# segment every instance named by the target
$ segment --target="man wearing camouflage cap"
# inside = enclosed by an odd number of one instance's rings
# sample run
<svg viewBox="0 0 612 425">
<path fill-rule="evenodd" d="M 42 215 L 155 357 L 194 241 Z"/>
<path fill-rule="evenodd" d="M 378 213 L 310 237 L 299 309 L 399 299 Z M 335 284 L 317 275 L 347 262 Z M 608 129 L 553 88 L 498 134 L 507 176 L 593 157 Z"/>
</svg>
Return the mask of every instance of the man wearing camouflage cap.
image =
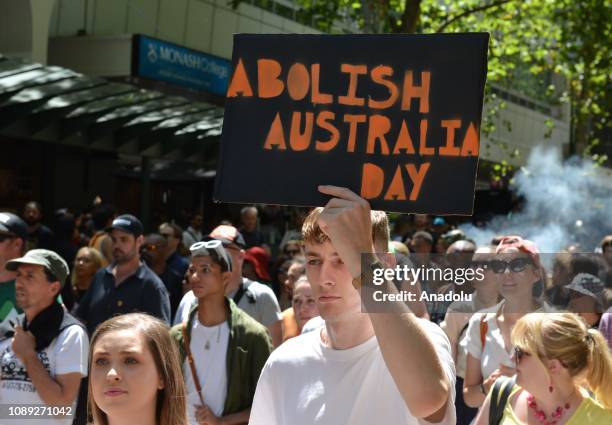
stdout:
<svg viewBox="0 0 612 425">
<path fill-rule="evenodd" d="M 57 253 L 43 249 L 36 249 L 28 252 L 22 257 L 11 260 L 6 263 L 5 268 L 16 273 L 15 294 L 17 304 L 25 313 L 17 317 L 13 337 L 0 342 L 0 364 L 2 372 L 0 383 L 0 398 L 3 404 L 12 405 L 64 406 L 71 407 L 73 412 L 82 377 L 87 376 L 87 362 L 89 342 L 86 331 L 82 324 L 63 309 L 55 300 L 66 281 L 69 271 L 67 264 Z M 72 417 L 59 415 L 53 423 L 69 425 L 72 421 Z M 17 424 L 41 423 L 32 418 L 18 418 Z"/>
</svg>

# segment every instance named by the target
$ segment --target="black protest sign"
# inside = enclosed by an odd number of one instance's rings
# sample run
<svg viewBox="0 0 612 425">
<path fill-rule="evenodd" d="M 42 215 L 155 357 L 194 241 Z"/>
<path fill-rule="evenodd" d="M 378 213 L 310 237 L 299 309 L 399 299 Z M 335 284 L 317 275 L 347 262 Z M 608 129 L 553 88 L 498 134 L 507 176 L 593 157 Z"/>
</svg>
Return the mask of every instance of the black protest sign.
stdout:
<svg viewBox="0 0 612 425">
<path fill-rule="evenodd" d="M 220 157 L 215 188 L 215 199 L 222 202 L 259 203 L 305 206 L 323 206 L 329 198 L 316 190 L 319 184 L 344 186 L 368 199 L 373 209 L 390 211 L 439 214 L 471 214 L 479 149 L 479 134 L 486 74 L 488 33 L 405 35 L 267 35 L 239 34 L 234 36 L 233 71 L 227 94 Z"/>
</svg>

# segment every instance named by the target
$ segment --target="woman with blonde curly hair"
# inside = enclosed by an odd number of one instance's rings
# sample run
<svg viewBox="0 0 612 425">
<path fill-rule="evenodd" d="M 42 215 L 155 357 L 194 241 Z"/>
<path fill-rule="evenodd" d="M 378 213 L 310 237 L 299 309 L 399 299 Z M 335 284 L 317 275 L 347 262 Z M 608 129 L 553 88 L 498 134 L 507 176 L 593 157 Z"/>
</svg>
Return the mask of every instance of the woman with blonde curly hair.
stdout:
<svg viewBox="0 0 612 425">
<path fill-rule="evenodd" d="M 99 325 L 93 335 L 90 348 L 89 392 L 88 399 L 89 413 L 93 418 L 93 425 L 187 425 L 185 393 L 182 372 L 177 349 L 170 336 L 168 326 L 158 319 L 138 312 L 114 317 Z"/>
<path fill-rule="evenodd" d="M 71 284 L 78 303 L 87 291 L 96 272 L 107 265 L 107 261 L 97 249 L 90 247 L 81 247 L 78 251 L 75 258 L 71 276 Z"/>
<path fill-rule="evenodd" d="M 601 333 L 588 327 L 580 317 L 573 313 L 531 313 L 519 319 L 512 332 L 511 339 L 514 346 L 514 359 L 517 365 L 516 384 L 511 381 L 499 381 L 489 394 L 476 421 L 476 425 L 487 425 L 493 423 L 504 425 L 532 424 L 541 425 L 553 425 L 612 424 L 612 356 Z"/>
</svg>

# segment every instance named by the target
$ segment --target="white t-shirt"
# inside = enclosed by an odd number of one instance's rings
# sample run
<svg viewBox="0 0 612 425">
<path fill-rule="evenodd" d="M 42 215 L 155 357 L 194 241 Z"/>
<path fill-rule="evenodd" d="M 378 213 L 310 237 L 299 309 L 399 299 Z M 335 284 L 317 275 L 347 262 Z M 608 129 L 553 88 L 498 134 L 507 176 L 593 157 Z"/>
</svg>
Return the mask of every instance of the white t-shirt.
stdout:
<svg viewBox="0 0 612 425">
<path fill-rule="evenodd" d="M 74 416 L 63 419 L 27 419 L 23 418 L 12 420 L 6 418 L 7 411 L 6 406 L 30 404 L 40 406 L 45 405 L 26 373 L 25 368 L 21 361 L 12 350 L 12 338 L 0 341 L 0 362 L 1 366 L 0 395 L 0 404 L 5 405 L 1 424 L 40 425 L 71 425 Z M 48 347 L 36 354 L 52 378 L 58 375 L 73 373 L 80 373 L 82 377 L 87 376 L 89 341 L 85 330 L 78 326 L 74 325 L 66 328 L 54 339 Z M 72 414 L 75 415 L 76 398 L 72 406 Z"/>
<path fill-rule="evenodd" d="M 258 382 L 250 417 L 249 425 L 371 425 L 375 424 L 406 425 L 429 424 L 424 420 L 415 418 L 407 408 L 385 364 L 375 335 L 356 347 L 344 350 L 335 350 L 322 344 L 320 330 L 300 335 L 285 342 L 270 355 Z M 450 425 L 456 422 L 454 402 L 455 373 L 448 339 L 439 327 L 433 323 L 421 320 L 435 347 L 452 391 L 447 404 L 446 416 L 438 425 Z"/>
<path fill-rule="evenodd" d="M 464 337 L 467 333 L 468 329 L 469 321 L 473 314 L 481 309 L 476 297 L 476 293 L 474 293 L 470 301 L 458 301 L 451 303 L 448 307 L 444 320 L 440 325 L 449 338 L 452 344 L 457 344 L 456 360 L 455 364 L 457 376 L 464 379 L 467 356 L 467 351 Z"/>
<path fill-rule="evenodd" d="M 213 413 L 218 417 L 222 415 L 227 393 L 227 381 L 226 360 L 229 337 L 229 327 L 227 321 L 216 326 L 208 327 L 200 323 L 196 316 L 192 325 L 190 347 L 193 357 L 205 404 L 209 406 Z M 195 416 L 195 405 L 201 404 L 192 376 L 191 369 L 186 358 L 183 367 L 186 387 L 188 416 L 191 425 L 198 425 Z"/>
<path fill-rule="evenodd" d="M 504 340 L 501 331 L 498 326 L 496 316 L 502 305 L 503 302 L 487 309 L 484 309 L 474 314 L 470 319 L 467 330 L 463 339 L 460 343 L 473 357 L 480 360 L 481 366 L 481 372 L 484 379 L 488 377 L 502 364 L 513 368 L 515 365 L 512 359 L 512 350 L 507 351 L 504 344 Z M 484 351 L 482 346 L 480 324 L 483 317 L 487 325 L 487 332 L 485 336 L 485 340 Z"/>
<path fill-rule="evenodd" d="M 464 337 L 460 343 L 473 357 L 480 360 L 483 379 L 487 379 L 501 364 L 513 368 L 517 366 L 512 359 L 513 347 L 509 347 L 507 352 L 502 334 L 497 322 L 497 317 L 505 301 L 502 301 L 491 308 L 481 310 L 474 314 L 470 319 L 468 327 Z M 483 317 L 487 325 L 487 332 L 485 336 L 485 345 L 483 351 L 480 332 L 480 323 Z M 554 308 L 544 302 L 535 312 L 555 312 Z"/>
<path fill-rule="evenodd" d="M 272 289 L 265 285 L 258 282 L 243 278 L 243 282 L 247 287 L 247 291 L 241 298 L 237 306 L 248 314 L 260 323 L 267 327 L 279 320 L 282 320 L 282 314 L 276 297 Z M 188 291 L 183 297 L 176 312 L 173 324 L 175 325 L 183 322 L 187 320 L 192 307 L 197 304 L 197 299 L 192 290 Z M 227 295 L 232 298 L 234 294 Z"/>
<path fill-rule="evenodd" d="M 325 326 L 325 322 L 322 318 L 321 316 L 315 316 L 306 322 L 302 329 L 302 334 L 303 334 L 314 331 L 324 326 Z"/>
</svg>

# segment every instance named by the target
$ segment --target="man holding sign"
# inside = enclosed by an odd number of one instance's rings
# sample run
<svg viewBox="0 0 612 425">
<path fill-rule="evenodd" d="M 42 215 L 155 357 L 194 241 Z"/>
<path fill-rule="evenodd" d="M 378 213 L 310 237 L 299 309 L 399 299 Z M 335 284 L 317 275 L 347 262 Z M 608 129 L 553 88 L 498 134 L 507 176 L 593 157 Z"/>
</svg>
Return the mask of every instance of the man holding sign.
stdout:
<svg viewBox="0 0 612 425">
<path fill-rule="evenodd" d="M 374 290 L 397 293 L 394 282 L 386 281 L 380 286 L 372 286 L 374 269 L 386 267 L 374 253 L 370 204 L 349 189 L 332 186 L 319 186 L 319 192 L 333 197 L 323 209 L 314 209 L 304 222 L 303 231 L 307 261 L 306 272 L 326 327 L 289 340 L 272 353 L 261 374 L 251 412 L 250 425 L 322 425 L 421 424 L 428 423 L 455 424 L 454 397 L 455 372 L 448 340 L 438 326 L 416 317 L 405 303 L 390 303 L 385 313 L 369 313 L 361 311 L 363 297 L 369 298 Z M 362 269 L 362 253 L 368 266 Z"/>
<path fill-rule="evenodd" d="M 302 206 L 327 205 L 312 211 L 303 224 L 307 276 L 326 327 L 286 341 L 269 358 L 259 380 L 249 422 L 253 425 L 414 425 L 426 423 L 455 424 L 454 397 L 455 373 L 448 339 L 439 327 L 414 315 L 410 304 L 389 301 L 381 310 L 372 301 L 378 293 L 397 301 L 399 294 L 389 268 L 382 261 L 389 255 L 376 253 L 373 230 L 378 227 L 378 214 L 371 214 L 371 207 L 377 210 L 432 214 L 471 214 L 480 146 L 479 133 L 486 73 L 487 33 L 418 35 L 234 35 L 233 72 L 227 91 L 221 153 L 213 197 L 221 202 L 262 203 Z M 291 184 L 281 177 L 290 169 Z M 248 186 L 235 184 L 235 180 L 250 181 Z M 318 186 L 320 181 L 335 186 Z"/>
</svg>

